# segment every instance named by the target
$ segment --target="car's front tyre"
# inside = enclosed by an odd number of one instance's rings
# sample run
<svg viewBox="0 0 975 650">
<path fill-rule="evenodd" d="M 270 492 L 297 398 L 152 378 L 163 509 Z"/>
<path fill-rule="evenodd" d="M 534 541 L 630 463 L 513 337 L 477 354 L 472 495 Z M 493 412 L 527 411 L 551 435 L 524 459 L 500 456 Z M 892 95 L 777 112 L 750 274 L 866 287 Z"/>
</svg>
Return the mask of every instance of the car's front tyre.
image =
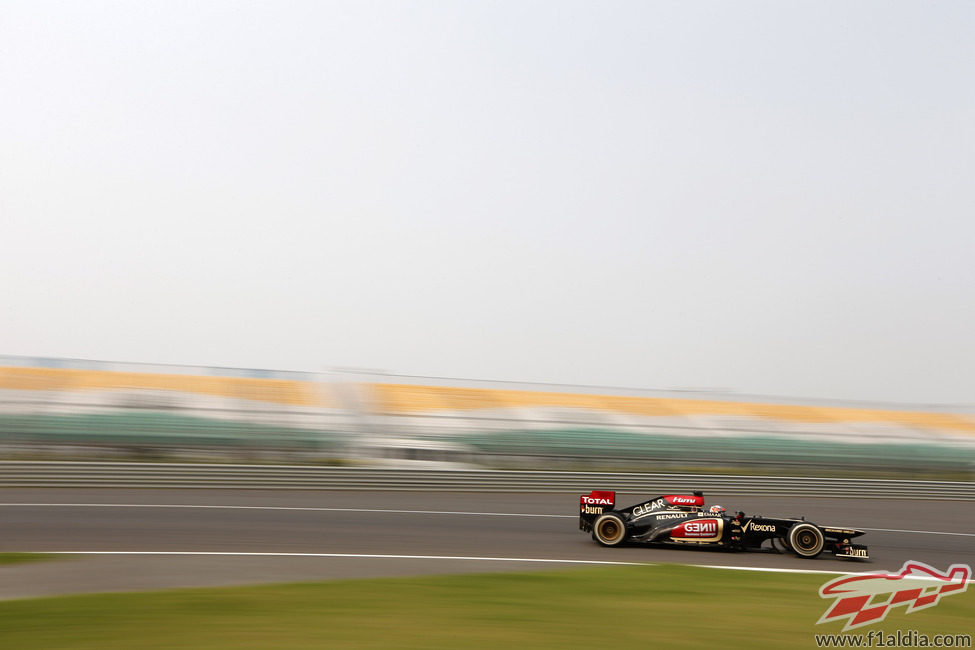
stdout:
<svg viewBox="0 0 975 650">
<path fill-rule="evenodd" d="M 821 530 L 813 524 L 805 523 L 795 524 L 789 531 L 788 536 L 788 544 L 796 555 L 805 558 L 815 558 L 823 551 L 825 544 L 824 536 Z"/>
<path fill-rule="evenodd" d="M 593 528 L 593 539 L 603 546 L 617 546 L 625 540 L 626 534 L 625 522 L 620 514 L 614 512 L 610 512 L 599 516 L 594 523 Z"/>
</svg>

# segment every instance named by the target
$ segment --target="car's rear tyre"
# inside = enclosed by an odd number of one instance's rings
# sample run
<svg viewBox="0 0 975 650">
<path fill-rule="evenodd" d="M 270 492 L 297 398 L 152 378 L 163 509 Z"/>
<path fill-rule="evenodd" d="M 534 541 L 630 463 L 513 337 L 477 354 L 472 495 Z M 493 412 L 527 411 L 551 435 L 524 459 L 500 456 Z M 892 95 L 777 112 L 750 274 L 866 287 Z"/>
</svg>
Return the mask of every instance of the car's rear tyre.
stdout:
<svg viewBox="0 0 975 650">
<path fill-rule="evenodd" d="M 823 551 L 825 544 L 825 540 L 822 531 L 813 524 L 805 523 L 794 525 L 789 531 L 788 538 L 788 544 L 796 555 L 805 558 L 815 558 Z"/>
<path fill-rule="evenodd" d="M 621 515 L 611 512 L 599 516 L 594 523 L 593 530 L 593 537 L 601 546 L 617 546 L 623 542 L 626 536 L 625 523 Z"/>
</svg>

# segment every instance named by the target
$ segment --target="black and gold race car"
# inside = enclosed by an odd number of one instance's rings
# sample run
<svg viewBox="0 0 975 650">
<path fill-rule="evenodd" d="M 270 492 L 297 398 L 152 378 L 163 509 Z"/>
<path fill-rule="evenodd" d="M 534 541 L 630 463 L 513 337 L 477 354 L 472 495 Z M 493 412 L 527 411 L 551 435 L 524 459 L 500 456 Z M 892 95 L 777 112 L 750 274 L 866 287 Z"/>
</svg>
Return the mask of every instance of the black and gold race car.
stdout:
<svg viewBox="0 0 975 650">
<path fill-rule="evenodd" d="M 594 491 L 580 497 L 579 528 L 591 533 L 594 540 L 604 546 L 617 546 L 627 543 L 642 543 L 654 545 L 685 545 L 708 546 L 737 550 L 769 550 L 790 551 L 803 558 L 814 558 L 826 551 L 838 558 L 868 559 L 867 546 L 850 543 L 851 539 L 863 535 L 864 531 L 844 527 L 816 525 L 803 519 L 756 516 L 747 516 L 742 511 L 730 515 L 719 505 L 705 510 L 703 494 L 695 491 L 692 495 L 664 495 L 627 507 L 617 508 L 613 491 Z M 770 545 L 763 548 L 767 540 Z"/>
</svg>

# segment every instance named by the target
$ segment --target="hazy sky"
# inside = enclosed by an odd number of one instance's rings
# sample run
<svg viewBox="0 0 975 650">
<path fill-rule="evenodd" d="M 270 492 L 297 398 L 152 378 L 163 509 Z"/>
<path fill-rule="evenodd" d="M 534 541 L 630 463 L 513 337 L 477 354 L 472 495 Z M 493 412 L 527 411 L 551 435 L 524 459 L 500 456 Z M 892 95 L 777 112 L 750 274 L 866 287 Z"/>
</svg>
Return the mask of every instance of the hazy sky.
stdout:
<svg viewBox="0 0 975 650">
<path fill-rule="evenodd" d="M 407 373 L 649 387 L 705 387 L 787 395 L 975 404 L 975 2 L 285 2 L 51 2 L 3 0 L 0 11 L 0 354 L 299 369 L 357 366 Z"/>
</svg>

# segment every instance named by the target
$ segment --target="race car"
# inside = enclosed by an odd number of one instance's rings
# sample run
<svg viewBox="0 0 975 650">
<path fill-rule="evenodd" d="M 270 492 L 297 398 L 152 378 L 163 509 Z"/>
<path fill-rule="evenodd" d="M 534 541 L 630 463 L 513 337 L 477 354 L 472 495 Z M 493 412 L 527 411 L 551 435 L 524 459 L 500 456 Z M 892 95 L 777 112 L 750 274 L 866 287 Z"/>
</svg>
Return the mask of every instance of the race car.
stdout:
<svg viewBox="0 0 975 650">
<path fill-rule="evenodd" d="M 641 543 L 653 545 L 683 545 L 706 546 L 736 550 L 769 550 L 790 551 L 803 558 L 815 558 L 825 551 L 838 558 L 865 559 L 869 558 L 867 546 L 849 543 L 851 539 L 863 535 L 864 531 L 843 527 L 817 525 L 804 519 L 757 516 L 746 516 L 743 511 L 730 515 L 719 505 L 706 510 L 702 491 L 689 495 L 662 495 L 628 507 L 617 508 L 615 491 L 594 491 L 587 495 L 580 495 L 579 528 L 591 533 L 593 539 L 602 546 L 612 547 L 628 543 Z M 770 547 L 762 548 L 767 540 Z"/>
</svg>

